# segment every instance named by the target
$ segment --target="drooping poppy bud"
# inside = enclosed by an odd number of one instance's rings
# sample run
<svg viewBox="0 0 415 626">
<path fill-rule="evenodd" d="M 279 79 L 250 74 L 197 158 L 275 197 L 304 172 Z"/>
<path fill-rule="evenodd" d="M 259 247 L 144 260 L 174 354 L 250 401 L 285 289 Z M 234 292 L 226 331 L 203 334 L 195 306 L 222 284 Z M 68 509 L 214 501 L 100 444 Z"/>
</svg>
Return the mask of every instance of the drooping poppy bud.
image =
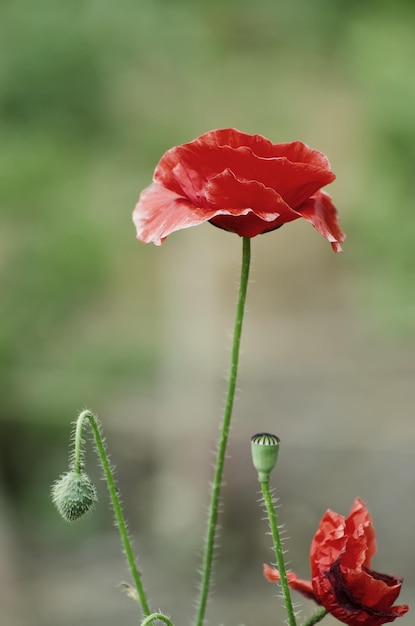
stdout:
<svg viewBox="0 0 415 626">
<path fill-rule="evenodd" d="M 52 500 L 61 516 L 65 521 L 70 522 L 74 521 L 80 518 L 93 508 L 97 498 L 96 489 L 89 477 L 85 472 L 78 472 L 71 470 L 60 477 L 52 486 Z"/>
</svg>

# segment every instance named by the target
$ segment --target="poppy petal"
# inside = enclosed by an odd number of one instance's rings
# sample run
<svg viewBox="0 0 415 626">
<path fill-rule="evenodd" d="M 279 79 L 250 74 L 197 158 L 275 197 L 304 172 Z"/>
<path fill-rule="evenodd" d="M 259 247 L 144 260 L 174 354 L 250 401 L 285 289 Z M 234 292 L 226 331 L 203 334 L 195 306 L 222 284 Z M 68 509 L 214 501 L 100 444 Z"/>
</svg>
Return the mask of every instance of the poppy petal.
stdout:
<svg viewBox="0 0 415 626">
<path fill-rule="evenodd" d="M 287 572 L 287 577 L 288 583 L 291 589 L 296 591 L 300 593 L 307 598 L 321 604 L 319 600 L 316 597 L 313 590 L 311 582 L 300 579 L 294 572 Z M 272 567 L 267 564 L 263 564 L 263 572 L 266 579 L 270 582 L 280 582 L 280 576 L 278 570 Z"/>
<path fill-rule="evenodd" d="M 196 205 L 203 201 L 201 191 L 208 181 L 228 168 L 236 172 L 238 177 L 248 180 L 254 179 L 277 191 L 294 209 L 322 187 L 332 182 L 336 176 L 330 171 L 330 165 L 326 156 L 300 142 L 273 144 L 259 135 L 252 136 L 238 133 L 238 141 L 234 141 L 236 130 L 231 133 L 224 131 L 215 131 L 208 133 L 189 143 L 171 149 L 162 157 L 155 171 L 154 180 L 181 195 L 188 196 Z M 218 136 L 223 141 L 224 137 L 230 140 L 228 144 L 217 142 Z M 239 134 L 246 140 L 243 144 Z"/>
<path fill-rule="evenodd" d="M 286 142 L 275 144 L 263 136 L 258 134 L 248 134 L 232 128 L 226 129 L 219 129 L 211 131 L 202 135 L 191 143 L 216 146 L 227 146 L 234 149 L 249 147 L 254 154 L 260 157 L 266 158 L 285 157 L 294 162 L 308 163 L 322 169 L 330 170 L 330 164 L 328 158 L 321 152 L 311 148 L 306 144 L 300 141 Z"/>
<path fill-rule="evenodd" d="M 153 183 L 141 193 L 139 200 L 133 212 L 133 219 L 137 233 L 137 238 L 146 243 L 153 243 L 159 246 L 168 235 L 175 231 L 200 224 L 208 220 L 216 214 L 215 210 L 204 209 L 193 205 L 187 200 L 157 183 Z"/>
<path fill-rule="evenodd" d="M 301 142 L 275 144 L 260 135 L 249 135 L 229 127 L 209 132 L 188 143 L 172 148 L 163 155 L 155 169 L 153 184 L 142 193 L 134 211 L 134 219 L 137 229 L 137 237 L 145 242 L 161 243 L 171 232 L 210 221 L 214 225 L 242 236 L 252 237 L 278 228 L 285 223 L 303 217 L 328 239 L 336 252 L 340 250 L 344 236 L 337 222 L 337 213 L 329 197 L 321 194 L 320 189 L 336 178 L 325 155 Z"/>
<path fill-rule="evenodd" d="M 325 608 L 336 617 L 350 626 L 378 626 L 394 620 L 409 610 L 407 605 L 392 606 L 399 595 L 402 583 L 401 578 L 378 573 L 370 569 L 368 565 L 376 550 L 375 530 L 370 515 L 364 502 L 357 497 L 347 518 L 330 510 L 324 514 L 312 542 L 311 551 L 312 586 L 315 594 Z"/>
<path fill-rule="evenodd" d="M 368 607 L 379 610 L 388 610 L 398 597 L 402 586 L 402 578 L 381 574 L 372 570 L 366 570 L 364 569 L 360 571 L 346 570 L 342 567 L 342 574 L 348 588 L 357 601 Z"/>
<path fill-rule="evenodd" d="M 291 221 L 297 219 L 301 216 L 291 208 L 275 190 L 266 186 L 260 181 L 244 179 L 236 176 L 233 171 L 228 168 L 211 179 L 207 184 L 205 188 L 205 196 L 210 207 L 218 209 L 229 208 L 249 208 L 259 217 L 265 221 L 272 221 L 281 216 L 284 221 Z"/>
<path fill-rule="evenodd" d="M 340 568 L 340 563 L 336 562 L 332 566 L 329 571 L 321 572 L 321 582 L 318 593 L 313 582 L 313 586 L 317 596 L 325 608 L 335 617 L 349 626 L 380 626 L 385 623 L 393 621 L 407 612 L 410 608 L 406 605 L 392 606 L 384 606 L 380 608 L 363 604 L 358 597 L 354 596 L 351 588 L 349 587 L 348 582 L 342 575 Z"/>
<path fill-rule="evenodd" d="M 342 231 L 338 223 L 338 213 L 328 194 L 320 190 L 296 209 L 301 215 L 305 219 L 313 225 L 315 229 L 330 242 L 334 251 L 338 253 L 342 251 L 341 243 L 345 240 L 346 236 Z"/>
<path fill-rule="evenodd" d="M 347 550 L 342 558 L 342 566 L 355 569 L 363 567 L 369 568 L 372 556 L 376 553 L 377 548 L 376 543 L 375 532 L 370 514 L 364 502 L 357 497 L 346 520 L 345 535 L 353 539 L 349 542 Z"/>
</svg>

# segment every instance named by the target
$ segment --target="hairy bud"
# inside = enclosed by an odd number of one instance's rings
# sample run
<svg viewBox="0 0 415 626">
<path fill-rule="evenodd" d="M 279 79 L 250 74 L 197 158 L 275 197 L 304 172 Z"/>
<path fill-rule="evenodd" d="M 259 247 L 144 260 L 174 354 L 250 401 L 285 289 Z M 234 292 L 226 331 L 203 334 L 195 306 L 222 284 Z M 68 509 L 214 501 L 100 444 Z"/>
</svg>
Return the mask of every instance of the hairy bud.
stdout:
<svg viewBox="0 0 415 626">
<path fill-rule="evenodd" d="M 51 493 L 53 502 L 62 518 L 69 522 L 74 521 L 80 518 L 92 509 L 97 499 L 96 490 L 92 482 L 85 472 L 77 472 L 73 470 L 64 474 L 53 484 Z"/>
</svg>

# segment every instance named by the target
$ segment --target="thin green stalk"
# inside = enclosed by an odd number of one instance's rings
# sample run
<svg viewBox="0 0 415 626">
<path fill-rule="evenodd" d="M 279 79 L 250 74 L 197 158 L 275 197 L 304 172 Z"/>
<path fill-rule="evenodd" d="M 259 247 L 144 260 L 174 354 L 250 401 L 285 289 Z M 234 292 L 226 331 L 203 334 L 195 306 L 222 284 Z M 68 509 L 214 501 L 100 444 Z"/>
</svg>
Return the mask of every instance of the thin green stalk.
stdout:
<svg viewBox="0 0 415 626">
<path fill-rule="evenodd" d="M 309 618 L 304 622 L 302 626 L 313 626 L 322 620 L 328 613 L 328 611 L 324 608 L 322 608 L 317 611 Z"/>
<path fill-rule="evenodd" d="M 204 621 L 211 580 L 215 537 L 218 518 L 221 485 L 233 406 L 236 387 L 241 336 L 249 274 L 250 262 L 250 241 L 249 237 L 243 237 L 243 250 L 239 292 L 234 329 L 231 359 L 231 365 L 226 402 L 217 454 L 214 478 L 212 488 L 202 572 L 202 577 L 196 622 L 196 626 L 202 626 Z"/>
<path fill-rule="evenodd" d="M 275 509 L 273 503 L 269 484 L 269 480 L 261 481 L 260 482 L 263 498 L 266 508 L 276 557 L 282 591 L 289 622 L 290 626 L 296 626 L 296 620 L 290 593 L 287 577 L 284 559 L 282 546 Z"/>
<path fill-rule="evenodd" d="M 154 620 L 158 620 L 163 622 L 168 626 L 173 626 L 173 625 L 170 619 L 163 614 L 161 613 L 154 613 L 152 614 L 147 616 L 141 624 L 141 626 L 150 626 Z"/>
<path fill-rule="evenodd" d="M 128 532 L 116 486 L 111 468 L 100 432 L 97 419 L 92 412 L 88 410 L 84 410 L 79 416 L 77 421 L 75 435 L 75 444 L 73 460 L 73 470 L 80 473 L 82 462 L 82 429 L 85 420 L 88 420 L 94 436 L 97 452 L 103 469 L 109 492 L 118 528 L 130 571 L 133 579 L 144 616 L 148 616 L 151 612 L 141 580 L 141 577 L 136 564 Z"/>
</svg>

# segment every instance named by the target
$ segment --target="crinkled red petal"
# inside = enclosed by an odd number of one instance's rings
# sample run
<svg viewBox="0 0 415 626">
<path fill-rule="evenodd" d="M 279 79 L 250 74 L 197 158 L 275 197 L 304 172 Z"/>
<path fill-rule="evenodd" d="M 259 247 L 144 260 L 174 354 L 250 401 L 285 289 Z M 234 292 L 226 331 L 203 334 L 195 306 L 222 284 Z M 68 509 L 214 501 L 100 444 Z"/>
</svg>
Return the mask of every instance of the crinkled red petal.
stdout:
<svg viewBox="0 0 415 626">
<path fill-rule="evenodd" d="M 221 131 L 212 131 L 187 144 L 172 148 L 162 157 L 155 171 L 154 180 L 161 183 L 179 195 L 184 195 L 196 204 L 205 206 L 203 189 L 210 179 L 228 168 L 237 173 L 238 177 L 248 180 L 254 179 L 273 189 L 277 190 L 280 196 L 294 209 L 316 191 L 334 180 L 335 176 L 330 170 L 330 165 L 326 156 L 300 142 L 273 144 L 259 135 L 250 136 L 232 129 Z"/>
<path fill-rule="evenodd" d="M 380 626 L 405 614 L 410 608 L 406 605 L 393 606 L 401 589 L 402 579 L 373 571 L 367 567 L 376 550 L 375 533 L 370 515 L 364 502 L 357 497 L 347 518 L 330 510 L 324 514 L 312 542 L 311 553 L 312 587 L 315 595 L 326 609 L 339 620 L 351 626 Z"/>
<path fill-rule="evenodd" d="M 251 135 L 232 128 L 211 130 L 190 143 L 200 143 L 203 145 L 208 144 L 216 146 L 228 146 L 232 148 L 238 148 L 248 146 L 255 155 L 265 158 L 272 158 L 281 156 L 286 157 L 294 162 L 298 162 L 309 163 L 323 169 L 330 169 L 330 164 L 328 159 L 323 153 L 311 148 L 304 143 L 299 141 L 281 143 L 275 144 L 263 136 L 258 134 Z"/>
<path fill-rule="evenodd" d="M 347 518 L 329 509 L 323 516 L 311 545 L 311 553 L 312 575 L 315 567 L 326 569 L 341 556 L 342 567 L 354 570 L 369 566 L 371 557 L 375 554 L 376 550 L 375 532 L 370 515 L 364 502 L 357 497 Z"/>
<path fill-rule="evenodd" d="M 331 510 L 327 510 L 321 520 L 318 528 L 312 541 L 310 555 L 312 578 L 318 576 L 321 570 L 328 570 L 333 562 L 337 560 L 344 549 L 346 539 L 344 534 L 345 526 L 345 517 Z"/>
<path fill-rule="evenodd" d="M 340 569 L 342 578 L 351 595 L 360 603 L 365 606 L 375 609 L 384 611 L 388 610 L 396 600 L 399 595 L 401 588 L 403 579 L 388 575 L 382 574 L 366 568 L 358 570 L 353 570 L 345 569 L 341 562 Z"/>
<path fill-rule="evenodd" d="M 329 571 L 321 572 L 318 590 L 318 592 L 313 578 L 313 588 L 324 607 L 339 620 L 351 626 L 380 626 L 385 623 L 393 621 L 407 612 L 410 608 L 406 605 L 390 606 L 385 606 L 378 597 L 378 607 L 372 597 L 372 607 L 363 603 L 360 598 L 354 595 L 348 581 L 342 575 L 339 560 L 331 566 Z"/>
<path fill-rule="evenodd" d="M 382 611 L 366 610 L 363 608 L 358 608 L 354 606 L 340 605 L 334 602 L 323 602 L 323 606 L 336 618 L 349 626 L 381 626 L 386 623 L 393 622 L 396 618 L 401 617 L 409 611 L 409 605 L 399 605 L 391 607 L 389 611 Z"/>
<path fill-rule="evenodd" d="M 365 504 L 361 499 L 357 498 L 354 503 L 350 512 L 346 520 L 345 534 L 351 538 L 345 554 L 342 558 L 342 566 L 356 569 L 364 566 L 369 568 L 372 556 L 376 553 L 377 548 L 376 544 L 375 531 L 371 517 Z"/>
</svg>

